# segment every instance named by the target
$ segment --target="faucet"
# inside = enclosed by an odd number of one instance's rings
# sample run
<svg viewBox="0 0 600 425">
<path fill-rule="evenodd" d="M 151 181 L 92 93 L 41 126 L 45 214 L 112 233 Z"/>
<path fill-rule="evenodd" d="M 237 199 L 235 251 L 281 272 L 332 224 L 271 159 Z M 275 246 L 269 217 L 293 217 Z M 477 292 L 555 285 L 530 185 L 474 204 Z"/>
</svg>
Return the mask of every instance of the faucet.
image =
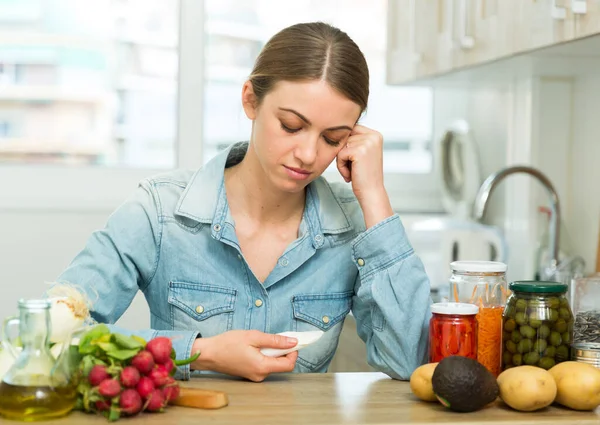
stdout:
<svg viewBox="0 0 600 425">
<path fill-rule="evenodd" d="M 551 219 L 549 233 L 549 247 L 552 257 L 550 267 L 546 271 L 548 277 L 552 275 L 558 266 L 559 260 L 559 252 L 560 206 L 558 194 L 549 179 L 540 171 L 534 168 L 526 166 L 512 166 L 501 169 L 497 172 L 490 175 L 483 183 L 479 189 L 474 201 L 473 212 L 473 216 L 477 221 L 481 221 L 485 213 L 489 197 L 497 185 L 506 177 L 512 174 L 521 173 L 529 174 L 538 180 L 547 190 L 550 196 L 551 204 Z"/>
</svg>

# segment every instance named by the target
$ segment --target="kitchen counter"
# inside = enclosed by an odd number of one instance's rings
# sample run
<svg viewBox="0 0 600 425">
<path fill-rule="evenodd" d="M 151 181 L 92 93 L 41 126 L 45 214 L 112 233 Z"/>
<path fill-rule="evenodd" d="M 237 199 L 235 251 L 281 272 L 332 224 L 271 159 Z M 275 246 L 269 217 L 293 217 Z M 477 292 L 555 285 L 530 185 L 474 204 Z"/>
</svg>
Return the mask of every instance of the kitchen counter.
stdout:
<svg viewBox="0 0 600 425">
<path fill-rule="evenodd" d="M 420 402 L 411 394 L 408 382 L 395 381 L 380 373 L 339 373 L 335 374 L 289 374 L 272 376 L 263 383 L 254 383 L 226 377 L 208 376 L 181 383 L 182 385 L 224 391 L 229 394 L 229 406 L 216 410 L 204 410 L 170 406 L 165 414 L 146 414 L 122 420 L 124 424 L 162 424 L 166 423 L 182 425 L 215 424 L 276 424 L 280 425 L 291 424 L 328 425 L 343 424 L 468 424 L 472 425 L 487 424 L 501 425 L 538 424 L 560 424 L 579 425 L 600 423 L 600 412 L 578 412 L 559 407 L 550 407 L 538 412 L 528 413 L 515 412 L 498 401 L 480 411 L 466 414 L 455 413 L 444 408 L 441 404 Z M 108 423 L 104 417 L 74 412 L 65 418 L 47 423 L 59 424 Z M 15 424 L 15 422 L 0 419 L 0 424 Z"/>
</svg>

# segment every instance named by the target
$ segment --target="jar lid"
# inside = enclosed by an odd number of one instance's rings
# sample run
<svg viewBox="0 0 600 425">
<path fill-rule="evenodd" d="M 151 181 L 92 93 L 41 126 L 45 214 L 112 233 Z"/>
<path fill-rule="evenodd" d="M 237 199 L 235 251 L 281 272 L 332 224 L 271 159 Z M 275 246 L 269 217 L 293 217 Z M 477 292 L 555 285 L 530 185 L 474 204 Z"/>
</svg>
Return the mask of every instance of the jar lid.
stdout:
<svg viewBox="0 0 600 425">
<path fill-rule="evenodd" d="M 436 314 L 453 315 L 475 315 L 479 312 L 479 308 L 477 305 L 468 303 L 448 302 L 443 302 L 441 303 L 435 303 L 431 305 L 431 309 L 432 313 Z"/>
<path fill-rule="evenodd" d="M 544 293 L 565 293 L 568 289 L 568 285 L 565 283 L 545 281 L 516 281 L 509 284 L 509 290 L 517 292 Z"/>
<path fill-rule="evenodd" d="M 455 261 L 450 264 L 450 266 L 453 271 L 464 272 L 470 272 L 493 273 L 501 273 L 507 271 L 507 266 L 505 263 L 492 261 Z"/>
<path fill-rule="evenodd" d="M 595 360 L 600 359 L 600 343 L 576 343 L 572 345 L 573 353 L 575 359 L 593 359 Z"/>
</svg>

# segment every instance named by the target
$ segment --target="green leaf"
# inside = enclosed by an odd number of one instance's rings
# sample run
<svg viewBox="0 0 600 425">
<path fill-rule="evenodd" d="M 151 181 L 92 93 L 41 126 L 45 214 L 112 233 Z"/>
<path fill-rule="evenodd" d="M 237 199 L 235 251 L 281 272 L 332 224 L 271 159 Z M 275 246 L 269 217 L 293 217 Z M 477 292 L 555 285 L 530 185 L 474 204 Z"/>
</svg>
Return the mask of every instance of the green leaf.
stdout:
<svg viewBox="0 0 600 425">
<path fill-rule="evenodd" d="M 176 353 L 173 347 L 170 354 L 171 359 L 174 361 L 176 360 Z"/>
<path fill-rule="evenodd" d="M 96 345 L 106 352 L 116 351 L 120 349 L 118 345 L 114 343 L 108 342 L 98 342 Z"/>
<path fill-rule="evenodd" d="M 78 397 L 75 404 L 74 409 L 75 410 L 80 411 L 84 410 L 83 401 L 81 397 Z"/>
<path fill-rule="evenodd" d="M 139 349 L 121 349 L 123 350 L 119 350 L 109 351 L 106 353 L 108 356 L 118 360 L 124 361 L 133 358 L 139 351 Z"/>
<path fill-rule="evenodd" d="M 189 364 L 193 362 L 199 358 L 200 354 L 200 352 L 197 352 L 196 354 L 191 357 L 187 359 L 179 360 L 175 360 L 174 363 L 176 366 L 180 366 Z"/>
<path fill-rule="evenodd" d="M 108 417 L 108 420 L 112 422 L 118 420 L 120 416 L 120 409 L 114 406 L 114 405 L 112 406 L 111 406 Z"/>
<path fill-rule="evenodd" d="M 145 345 L 145 343 L 142 343 L 133 337 L 129 337 L 118 333 L 113 333 L 113 339 L 114 343 L 118 345 L 120 348 L 127 349 L 142 349 Z"/>
<path fill-rule="evenodd" d="M 95 364 L 95 359 L 93 356 L 89 355 L 85 355 L 83 358 L 82 363 L 82 371 L 83 375 L 87 378 L 91 370 Z"/>
<path fill-rule="evenodd" d="M 146 344 L 147 344 L 146 340 L 141 337 L 137 335 L 132 335 L 132 339 L 133 338 L 137 341 L 145 348 Z"/>
<path fill-rule="evenodd" d="M 79 346 L 79 352 L 82 354 L 90 354 L 96 351 L 95 342 L 104 335 L 110 334 L 110 329 L 105 325 L 97 325 L 83 335 L 80 341 Z"/>
</svg>

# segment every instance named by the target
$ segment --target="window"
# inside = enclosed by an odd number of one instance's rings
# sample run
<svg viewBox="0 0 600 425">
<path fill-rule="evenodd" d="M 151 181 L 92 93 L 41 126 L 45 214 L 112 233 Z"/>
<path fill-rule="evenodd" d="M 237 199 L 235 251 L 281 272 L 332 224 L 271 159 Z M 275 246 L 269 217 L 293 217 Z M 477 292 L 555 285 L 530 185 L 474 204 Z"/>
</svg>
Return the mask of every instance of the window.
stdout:
<svg viewBox="0 0 600 425">
<path fill-rule="evenodd" d="M 429 174 L 432 170 L 432 155 L 431 151 L 433 104 L 431 89 L 422 88 L 391 87 L 385 84 L 386 25 L 365 25 L 365 16 L 369 17 L 368 22 L 386 22 L 387 0 L 346 0 L 342 1 L 302 0 L 287 2 L 268 0 L 206 0 L 205 4 L 206 24 L 206 61 L 205 134 L 204 162 L 232 142 L 247 139 L 250 132 L 250 125 L 240 105 L 241 86 L 251 71 L 255 58 L 266 41 L 279 30 L 293 23 L 320 20 L 336 25 L 349 34 L 357 43 L 367 58 L 371 76 L 371 93 L 368 111 L 360 122 L 379 131 L 384 135 L 386 152 L 384 166 L 387 173 Z M 335 173 L 334 164 L 330 170 Z"/>
<path fill-rule="evenodd" d="M 240 101 L 241 85 L 249 74 L 254 59 L 268 38 L 281 28 L 299 21 L 322 20 L 338 25 L 353 37 L 367 56 L 372 81 L 370 107 L 362 122 L 384 133 L 386 182 L 395 206 L 404 211 L 438 209 L 431 144 L 433 127 L 433 97 L 430 89 L 386 86 L 385 81 L 386 0 L 297 0 L 293 2 L 265 0 L 0 0 L 0 180 L 12 183 L 0 185 L 0 209 L 114 209 L 133 189 L 140 179 L 174 167 L 196 168 L 210 159 L 227 144 L 248 138 L 251 123 L 243 116 Z M 342 180 L 333 168 L 327 177 Z"/>
<path fill-rule="evenodd" d="M 175 166 L 175 156 L 179 7 L 178 0 L 95 0 L 90 2 L 78 0 L 0 0 L 0 161 L 33 164 L 73 164 L 168 168 Z"/>
</svg>

